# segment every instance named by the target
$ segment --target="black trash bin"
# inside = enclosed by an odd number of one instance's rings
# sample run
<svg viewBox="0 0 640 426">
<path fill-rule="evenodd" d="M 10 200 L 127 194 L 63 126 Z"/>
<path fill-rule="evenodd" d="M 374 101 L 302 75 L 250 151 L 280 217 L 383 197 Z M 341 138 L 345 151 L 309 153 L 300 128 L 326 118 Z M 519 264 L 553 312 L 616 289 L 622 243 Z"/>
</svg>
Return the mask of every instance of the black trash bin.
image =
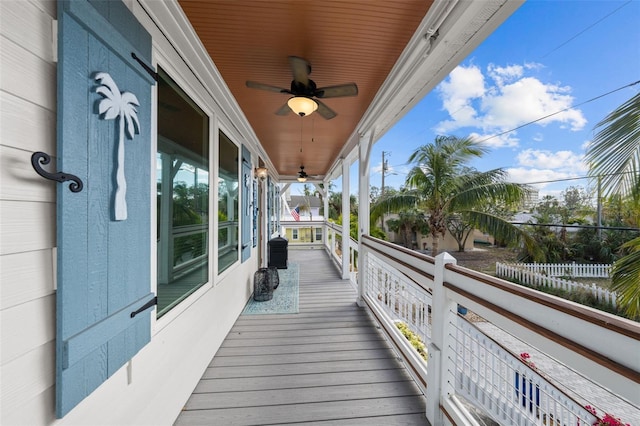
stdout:
<svg viewBox="0 0 640 426">
<path fill-rule="evenodd" d="M 286 239 L 279 236 L 270 240 L 268 243 L 268 267 L 275 267 L 279 269 L 287 269 L 288 255 L 288 242 Z"/>
</svg>

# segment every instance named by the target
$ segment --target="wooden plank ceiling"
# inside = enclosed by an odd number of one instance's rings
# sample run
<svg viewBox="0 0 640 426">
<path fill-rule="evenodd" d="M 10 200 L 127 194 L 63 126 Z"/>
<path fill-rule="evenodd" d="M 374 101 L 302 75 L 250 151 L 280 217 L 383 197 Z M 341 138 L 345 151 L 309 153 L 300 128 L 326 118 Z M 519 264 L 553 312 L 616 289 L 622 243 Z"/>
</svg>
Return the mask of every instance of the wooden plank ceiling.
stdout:
<svg viewBox="0 0 640 426">
<path fill-rule="evenodd" d="M 181 6 L 247 118 L 280 176 L 295 176 L 302 164 L 309 175 L 324 175 L 335 160 L 430 7 L 433 1 L 415 0 L 344 0 L 337 1 L 284 0 L 179 0 Z M 275 115 L 276 111 L 289 99 L 290 95 L 248 88 L 245 83 L 249 80 L 289 89 L 292 77 L 288 56 L 297 56 L 305 59 L 313 66 L 310 76 L 320 88 L 354 82 L 359 90 L 358 96 L 324 99 L 324 103 L 338 114 L 334 119 L 326 120 L 316 112 L 303 118 L 291 112 L 285 116 Z"/>
</svg>

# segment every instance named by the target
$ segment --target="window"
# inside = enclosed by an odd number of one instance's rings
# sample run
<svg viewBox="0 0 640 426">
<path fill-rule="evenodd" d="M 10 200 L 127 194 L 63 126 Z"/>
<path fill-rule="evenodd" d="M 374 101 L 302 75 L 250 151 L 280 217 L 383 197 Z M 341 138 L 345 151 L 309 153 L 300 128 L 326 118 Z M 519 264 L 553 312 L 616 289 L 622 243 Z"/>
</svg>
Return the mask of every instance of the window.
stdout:
<svg viewBox="0 0 640 426">
<path fill-rule="evenodd" d="M 238 260 L 238 215 L 239 209 L 238 205 L 239 199 L 239 168 L 238 164 L 239 152 L 238 147 L 220 130 L 219 137 L 219 165 L 218 188 L 218 273 L 222 272 Z"/>
<path fill-rule="evenodd" d="M 322 241 L 323 235 L 323 229 L 319 227 L 317 228 L 315 228 L 315 241 Z"/>
<path fill-rule="evenodd" d="M 207 116 L 163 70 L 159 68 L 158 97 L 158 148 L 156 156 L 157 208 L 157 279 L 158 317 L 163 315 L 202 285 L 208 281 L 209 231 L 209 178 L 208 151 L 209 120 Z"/>
<path fill-rule="evenodd" d="M 292 240 L 298 240 L 299 238 L 298 229 L 292 229 Z"/>
</svg>

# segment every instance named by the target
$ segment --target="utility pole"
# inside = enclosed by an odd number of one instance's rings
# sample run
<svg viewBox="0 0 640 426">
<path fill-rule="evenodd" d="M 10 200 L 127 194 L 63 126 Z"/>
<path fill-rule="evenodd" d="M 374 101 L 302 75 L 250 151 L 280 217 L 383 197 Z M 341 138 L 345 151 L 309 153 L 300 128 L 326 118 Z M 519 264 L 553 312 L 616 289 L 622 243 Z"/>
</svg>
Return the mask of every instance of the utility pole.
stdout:
<svg viewBox="0 0 640 426">
<path fill-rule="evenodd" d="M 387 170 L 387 160 L 385 159 L 385 155 L 391 153 L 384 151 L 382 151 L 382 176 L 381 189 L 380 198 L 384 198 L 385 186 L 385 174 Z M 381 228 L 384 232 L 384 215 L 382 215 L 381 218 Z"/>
</svg>

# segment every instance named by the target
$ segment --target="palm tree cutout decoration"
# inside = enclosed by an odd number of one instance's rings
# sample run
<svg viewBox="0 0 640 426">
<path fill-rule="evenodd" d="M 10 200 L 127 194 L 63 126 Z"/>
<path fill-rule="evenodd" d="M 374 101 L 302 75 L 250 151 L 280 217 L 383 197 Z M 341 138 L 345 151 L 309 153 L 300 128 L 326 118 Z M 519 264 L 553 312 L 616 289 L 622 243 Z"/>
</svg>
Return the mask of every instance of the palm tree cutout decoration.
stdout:
<svg viewBox="0 0 640 426">
<path fill-rule="evenodd" d="M 140 129 L 136 107 L 140 105 L 137 98 L 133 93 L 127 92 L 121 92 L 109 74 L 104 72 L 100 72 L 95 75 L 95 80 L 101 84 L 95 91 L 104 97 L 98 104 L 98 113 L 104 120 L 118 119 L 119 134 L 117 154 L 116 188 L 114 200 L 114 216 L 116 221 L 127 220 L 126 187 L 126 182 L 124 168 L 125 155 L 124 154 L 124 147 L 125 127 L 129 139 L 133 139 L 135 133 L 139 133 Z"/>
</svg>

